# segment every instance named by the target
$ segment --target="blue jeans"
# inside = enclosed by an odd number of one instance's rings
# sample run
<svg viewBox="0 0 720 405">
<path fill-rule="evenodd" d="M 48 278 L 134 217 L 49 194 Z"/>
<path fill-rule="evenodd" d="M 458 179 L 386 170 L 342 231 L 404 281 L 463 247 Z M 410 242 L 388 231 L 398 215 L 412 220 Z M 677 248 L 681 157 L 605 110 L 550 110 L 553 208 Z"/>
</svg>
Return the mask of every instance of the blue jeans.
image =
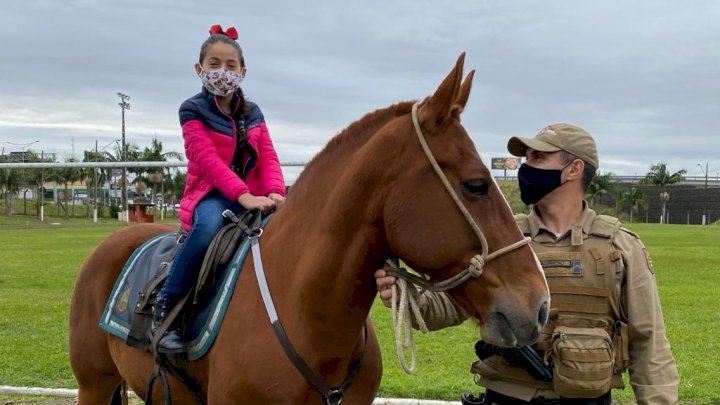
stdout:
<svg viewBox="0 0 720 405">
<path fill-rule="evenodd" d="M 189 288 L 189 284 L 196 279 L 206 252 L 213 239 L 226 223 L 222 214 L 227 208 L 237 214 L 246 210 L 237 202 L 228 201 L 219 191 L 212 191 L 200 201 L 193 212 L 193 225 L 186 239 L 180 246 L 173 260 L 163 287 L 158 293 L 157 300 L 167 300 L 171 306 L 175 304 Z"/>
</svg>

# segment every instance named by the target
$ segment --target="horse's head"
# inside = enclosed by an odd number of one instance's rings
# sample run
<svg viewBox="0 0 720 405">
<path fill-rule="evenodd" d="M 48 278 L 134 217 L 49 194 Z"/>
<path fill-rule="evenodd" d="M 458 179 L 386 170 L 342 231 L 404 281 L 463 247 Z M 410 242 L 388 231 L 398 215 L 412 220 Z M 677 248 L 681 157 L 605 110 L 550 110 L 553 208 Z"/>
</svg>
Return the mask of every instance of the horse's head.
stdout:
<svg viewBox="0 0 720 405">
<path fill-rule="evenodd" d="M 393 253 L 416 271 L 429 275 L 432 283 L 453 277 L 474 263 L 483 272 L 447 290 L 450 297 L 469 314 L 479 321 L 483 338 L 492 343 L 505 346 L 524 345 L 534 341 L 547 320 L 549 295 L 547 284 L 537 259 L 518 228 L 508 205 L 490 172 L 480 158 L 473 143 L 459 119 L 469 96 L 473 71 L 462 81 L 464 53 L 454 68 L 432 96 L 420 103 L 415 114 L 407 113 L 396 118 L 381 129 L 380 139 L 391 144 L 386 146 L 396 157 L 385 174 L 392 178 L 384 192 L 382 215 L 387 239 Z M 452 191 L 448 190 L 431 164 L 433 156 Z M 421 146 L 422 138 L 426 140 L 430 156 L 426 156 Z M 464 215 L 461 206 L 468 210 Z M 453 201 L 453 191 L 458 201 Z"/>
</svg>

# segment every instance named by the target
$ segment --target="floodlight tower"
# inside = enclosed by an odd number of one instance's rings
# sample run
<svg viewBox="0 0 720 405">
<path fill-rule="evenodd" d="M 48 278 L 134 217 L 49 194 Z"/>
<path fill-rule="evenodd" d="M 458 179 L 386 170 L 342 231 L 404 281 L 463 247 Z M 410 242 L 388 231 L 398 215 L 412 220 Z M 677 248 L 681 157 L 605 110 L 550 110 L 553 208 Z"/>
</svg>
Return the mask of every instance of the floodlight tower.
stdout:
<svg viewBox="0 0 720 405">
<path fill-rule="evenodd" d="M 127 151 L 125 133 L 125 110 L 130 110 L 130 105 L 128 101 L 131 97 L 123 93 L 118 92 L 117 94 L 120 98 L 121 102 L 117 104 L 121 107 L 122 115 L 121 147 L 121 158 L 122 162 L 127 162 Z M 121 201 L 123 213 L 123 221 L 128 223 L 129 219 L 128 216 L 127 185 L 126 187 L 127 179 L 127 169 L 124 165 L 122 168 L 121 183 Z"/>
</svg>

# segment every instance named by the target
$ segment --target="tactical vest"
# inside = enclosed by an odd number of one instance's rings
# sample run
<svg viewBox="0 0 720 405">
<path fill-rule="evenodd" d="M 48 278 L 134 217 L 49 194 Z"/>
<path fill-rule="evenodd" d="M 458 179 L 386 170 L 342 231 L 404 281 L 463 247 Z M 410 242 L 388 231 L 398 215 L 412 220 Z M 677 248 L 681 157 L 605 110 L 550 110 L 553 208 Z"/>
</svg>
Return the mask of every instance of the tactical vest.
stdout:
<svg viewBox="0 0 720 405">
<path fill-rule="evenodd" d="M 571 238 L 564 238 L 556 245 L 544 245 L 534 241 L 530 243 L 544 270 L 551 295 L 550 318 L 534 348 L 544 352 L 547 363 L 554 337 L 566 327 L 590 330 L 605 329 L 614 349 L 612 388 L 623 387 L 621 375 L 629 362 L 627 325 L 621 322 L 620 291 L 624 270 L 621 252 L 613 246 L 613 239 L 620 228 L 620 221 L 613 217 L 597 214 L 588 236 L 579 228 L 571 230 Z M 543 390 L 553 390 L 553 384 L 532 379 L 523 371 L 511 366 L 498 356 L 493 356 L 481 364 L 475 364 L 472 369 L 487 379 L 519 384 Z M 527 215 L 515 215 L 516 221 L 524 235 L 530 236 L 530 226 Z M 577 354 L 577 361 L 594 361 L 588 354 Z M 492 388 L 482 380 L 478 383 Z"/>
<path fill-rule="evenodd" d="M 615 323 L 621 316 L 619 295 L 624 269 L 621 252 L 613 247 L 613 239 L 620 226 L 620 221 L 613 217 L 602 215 L 597 215 L 586 238 L 577 237 L 583 234 L 581 228 L 573 232 L 569 246 L 548 246 L 533 241 L 530 243 L 543 268 L 551 294 L 550 318 L 537 343 L 537 349 L 549 350 L 550 339 L 556 326 L 566 326 L 592 328 L 604 328 L 611 337 L 614 332 Z M 516 216 L 516 220 L 522 232 L 526 235 L 530 234 L 529 224 L 526 216 Z M 561 243 L 566 244 L 568 239 L 563 239 Z"/>
</svg>

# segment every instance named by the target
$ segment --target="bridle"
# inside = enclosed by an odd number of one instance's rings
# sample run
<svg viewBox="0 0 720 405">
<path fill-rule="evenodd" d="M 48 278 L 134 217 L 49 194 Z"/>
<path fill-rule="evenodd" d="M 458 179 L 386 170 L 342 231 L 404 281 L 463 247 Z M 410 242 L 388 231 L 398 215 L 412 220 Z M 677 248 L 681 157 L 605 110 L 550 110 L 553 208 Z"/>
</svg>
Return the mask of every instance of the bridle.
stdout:
<svg viewBox="0 0 720 405">
<path fill-rule="evenodd" d="M 428 282 L 426 278 L 418 276 L 400 268 L 400 271 L 393 269 L 390 274 L 419 286 L 424 289 L 440 292 L 454 288 L 471 278 L 477 278 L 483 273 L 485 263 L 521 247 L 529 243 L 531 238 L 527 237 L 490 253 L 487 241 L 485 236 L 449 182 L 433 155 L 422 132 L 417 113 L 419 101 L 412 106 L 412 119 L 415 131 L 423 150 L 431 165 L 447 191 L 480 241 L 482 248 L 482 252 L 472 257 L 469 266 L 459 273 L 445 280 L 433 283 Z"/>
<path fill-rule="evenodd" d="M 412 345 L 412 330 L 407 320 L 409 313 L 408 303 L 414 312 L 416 320 L 421 331 L 426 333 L 427 329 L 417 310 L 417 304 L 414 299 L 416 294 L 407 293 L 407 284 L 409 283 L 419 287 L 423 290 L 438 292 L 446 291 L 456 287 L 470 279 L 479 277 L 483 272 L 486 263 L 498 257 L 515 250 L 529 243 L 531 238 L 526 237 L 509 245 L 489 253 L 487 239 L 478 225 L 453 188 L 434 157 L 423 134 L 418 117 L 419 101 L 412 105 L 412 120 L 416 135 L 429 162 L 450 196 L 466 220 L 481 243 L 482 252 L 473 256 L 470 261 L 469 266 L 457 274 L 439 282 L 429 282 L 429 276 L 414 274 L 396 264 L 390 259 L 386 264 L 385 269 L 387 274 L 398 278 L 398 284 L 392 286 L 393 292 L 392 304 L 393 308 L 393 321 L 396 331 L 396 341 L 398 349 L 398 355 L 401 365 L 406 372 L 413 373 L 415 360 L 414 349 L 411 349 L 411 366 L 404 365 L 404 356 L 400 341 L 405 340 L 402 346 L 408 347 Z M 400 308 L 397 308 L 397 290 L 400 286 Z M 404 340 L 399 329 L 406 325 L 406 335 Z"/>
</svg>

